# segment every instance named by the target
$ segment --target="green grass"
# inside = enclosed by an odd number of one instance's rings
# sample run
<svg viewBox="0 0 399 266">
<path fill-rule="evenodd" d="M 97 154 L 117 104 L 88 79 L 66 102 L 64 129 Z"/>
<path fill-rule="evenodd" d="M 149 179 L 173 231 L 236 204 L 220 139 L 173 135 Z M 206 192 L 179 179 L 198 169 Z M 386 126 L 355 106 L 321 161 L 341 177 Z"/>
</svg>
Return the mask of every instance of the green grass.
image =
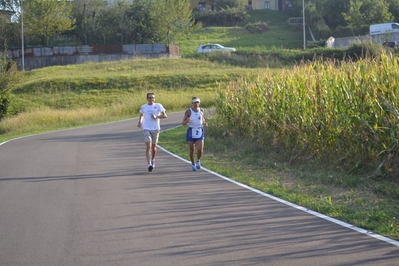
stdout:
<svg viewBox="0 0 399 266">
<path fill-rule="evenodd" d="M 298 163 L 293 165 L 289 163 L 290 157 L 289 153 L 281 147 L 265 144 L 261 146 L 257 143 L 240 138 L 231 133 L 214 118 L 207 118 L 209 126 L 206 130 L 206 136 L 204 154 L 200 162 L 204 167 L 244 184 L 302 206 L 388 237 L 399 240 L 399 209 L 398 205 L 399 191 L 397 182 L 386 180 L 373 180 L 361 175 L 348 174 L 331 166 L 330 162 L 316 159 L 309 160 L 305 163 Z M 161 133 L 160 145 L 166 149 L 188 160 L 188 147 L 184 140 L 186 127 L 181 127 Z"/>
<path fill-rule="evenodd" d="M 231 78 L 238 77 L 245 74 L 250 70 L 208 61 L 192 59 L 156 59 L 152 60 L 140 59 L 117 62 L 105 62 L 97 64 L 92 63 L 61 67 L 60 66 L 38 69 L 28 72 L 24 72 L 20 81 L 13 91 L 13 97 L 10 109 L 11 113 L 21 113 L 45 107 L 53 109 L 100 108 L 105 106 L 112 109 L 114 105 L 126 110 L 121 115 L 131 115 L 138 111 L 137 105 L 131 102 L 140 102 L 147 91 L 162 91 L 159 98 L 172 99 L 168 96 L 179 90 L 179 95 L 172 100 L 165 100 L 165 107 L 169 110 L 178 110 L 186 107 L 187 99 L 191 98 L 193 93 L 206 97 L 205 106 L 214 105 L 214 96 L 215 88 L 229 82 Z M 136 99 L 138 94 L 140 98 Z"/>
<path fill-rule="evenodd" d="M 290 27 L 285 24 L 288 18 L 294 16 L 289 12 L 282 12 L 271 10 L 252 10 L 247 13 L 247 18 L 240 23 L 238 27 L 208 27 L 202 28 L 195 32 L 186 36 L 174 39 L 173 43 L 180 46 L 180 52 L 183 57 L 190 57 L 194 56 L 195 52 L 199 45 L 207 43 L 218 43 L 225 46 L 236 47 L 238 54 L 258 53 L 265 53 L 275 49 L 274 48 L 291 50 L 292 49 L 303 49 L 303 31 L 301 27 Z M 260 34 L 251 34 L 244 29 L 244 26 L 249 23 L 261 22 L 265 22 L 269 25 L 269 30 Z M 310 40 L 310 36 L 306 36 L 307 40 Z"/>
<path fill-rule="evenodd" d="M 247 12 L 247 18 L 238 25 L 242 27 L 249 23 L 253 23 L 263 21 L 267 23 L 271 26 L 286 26 L 286 21 L 291 17 L 295 17 L 295 15 L 290 11 L 286 11 L 282 12 L 273 10 L 262 9 L 264 10 L 258 9 L 260 10 L 252 10 Z"/>
<path fill-rule="evenodd" d="M 269 51 L 274 48 L 295 49 L 303 47 L 303 38 L 302 31 L 297 29 L 293 29 L 286 26 L 270 26 L 269 31 L 259 34 L 252 34 L 247 32 L 244 28 L 238 27 L 223 28 L 223 27 L 202 28 L 195 32 L 183 38 L 180 38 L 174 41 L 174 44 L 179 45 L 182 57 L 190 57 L 194 55 L 199 45 L 209 43 L 218 43 L 224 46 L 232 47 L 236 48 L 238 53 L 260 53 Z"/>
<path fill-rule="evenodd" d="M 49 97 L 42 97 L 38 96 L 30 99 L 36 101 L 34 106 L 31 102 L 25 103 L 30 106 L 29 110 L 7 118 L 0 121 L 0 141 L 7 140 L 16 137 L 30 134 L 88 125 L 125 119 L 134 117 L 138 117 L 140 107 L 145 101 L 145 96 L 147 91 L 133 92 L 126 95 L 115 90 L 112 94 L 115 99 L 108 103 L 110 94 L 99 93 L 88 98 L 71 95 L 69 99 L 62 99 L 62 94 L 56 96 L 59 100 L 50 101 Z M 157 100 L 163 103 L 168 112 L 186 109 L 192 96 L 195 95 L 203 99 L 204 106 L 215 106 L 215 93 L 210 90 L 203 90 L 189 91 L 169 91 L 161 89 L 155 91 L 157 96 Z M 67 104 L 69 108 L 63 108 Z M 58 104 L 61 106 L 53 107 Z"/>
</svg>

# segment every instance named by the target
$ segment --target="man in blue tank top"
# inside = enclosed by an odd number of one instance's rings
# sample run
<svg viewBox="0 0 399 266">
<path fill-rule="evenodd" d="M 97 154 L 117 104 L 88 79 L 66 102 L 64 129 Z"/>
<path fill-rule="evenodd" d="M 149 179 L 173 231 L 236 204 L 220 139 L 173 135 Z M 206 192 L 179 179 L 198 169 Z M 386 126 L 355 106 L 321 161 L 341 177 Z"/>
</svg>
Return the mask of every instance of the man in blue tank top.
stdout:
<svg viewBox="0 0 399 266">
<path fill-rule="evenodd" d="M 189 148 L 189 154 L 191 162 L 191 167 L 192 171 L 196 171 L 196 170 L 201 168 L 200 159 L 203 153 L 204 145 L 204 135 L 205 137 L 204 128 L 208 125 L 205 121 L 204 114 L 204 110 L 198 106 L 200 106 L 200 99 L 197 97 L 192 97 L 192 107 L 186 110 L 183 118 L 182 125 L 187 125 L 189 126 L 186 133 L 186 140 L 188 144 Z M 197 157 L 195 162 L 194 160 L 194 155 L 195 147 L 197 150 Z"/>
</svg>

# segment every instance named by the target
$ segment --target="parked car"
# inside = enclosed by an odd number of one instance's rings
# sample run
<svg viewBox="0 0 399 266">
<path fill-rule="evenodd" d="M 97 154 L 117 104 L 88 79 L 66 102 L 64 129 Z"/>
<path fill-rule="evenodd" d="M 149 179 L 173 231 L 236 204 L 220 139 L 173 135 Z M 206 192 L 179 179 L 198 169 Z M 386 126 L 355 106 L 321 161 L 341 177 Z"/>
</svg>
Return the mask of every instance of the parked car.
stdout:
<svg viewBox="0 0 399 266">
<path fill-rule="evenodd" d="M 388 22 L 390 23 L 385 23 L 370 25 L 369 27 L 370 31 L 370 35 L 384 34 L 392 32 L 399 32 L 399 23 L 393 22 Z"/>
<path fill-rule="evenodd" d="M 229 47 L 225 47 L 219 44 L 202 44 L 204 45 L 200 45 L 197 50 L 197 53 L 203 53 L 219 51 L 231 52 L 235 52 L 236 50 L 235 48 Z"/>
</svg>

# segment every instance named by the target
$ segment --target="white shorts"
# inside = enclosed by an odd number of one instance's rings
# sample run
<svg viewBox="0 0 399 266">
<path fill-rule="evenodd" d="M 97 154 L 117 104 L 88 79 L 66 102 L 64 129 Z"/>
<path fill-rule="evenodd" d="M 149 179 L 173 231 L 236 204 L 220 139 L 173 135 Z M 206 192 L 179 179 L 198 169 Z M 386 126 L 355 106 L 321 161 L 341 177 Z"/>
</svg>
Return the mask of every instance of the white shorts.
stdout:
<svg viewBox="0 0 399 266">
<path fill-rule="evenodd" d="M 144 142 L 150 142 L 154 144 L 157 144 L 159 137 L 160 130 L 144 130 Z"/>
</svg>

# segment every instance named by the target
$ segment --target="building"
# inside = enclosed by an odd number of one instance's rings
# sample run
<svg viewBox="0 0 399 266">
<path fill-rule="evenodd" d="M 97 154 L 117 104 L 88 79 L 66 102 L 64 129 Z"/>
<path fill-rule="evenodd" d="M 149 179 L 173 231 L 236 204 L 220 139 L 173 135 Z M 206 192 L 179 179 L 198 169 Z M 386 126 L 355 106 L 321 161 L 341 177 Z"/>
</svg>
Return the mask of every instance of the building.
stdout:
<svg viewBox="0 0 399 266">
<path fill-rule="evenodd" d="M 11 18 L 15 13 L 12 11 L 4 10 L 0 10 L 0 17 L 4 19 L 5 21 L 9 23 L 11 22 Z"/>
<path fill-rule="evenodd" d="M 246 0 L 246 4 L 245 7 L 250 10 L 265 9 L 267 9 L 279 11 L 287 10 L 292 8 L 292 0 Z M 191 0 L 191 9 L 198 8 L 200 11 L 211 10 L 211 5 L 207 2 L 209 1 L 199 0 Z"/>
</svg>

